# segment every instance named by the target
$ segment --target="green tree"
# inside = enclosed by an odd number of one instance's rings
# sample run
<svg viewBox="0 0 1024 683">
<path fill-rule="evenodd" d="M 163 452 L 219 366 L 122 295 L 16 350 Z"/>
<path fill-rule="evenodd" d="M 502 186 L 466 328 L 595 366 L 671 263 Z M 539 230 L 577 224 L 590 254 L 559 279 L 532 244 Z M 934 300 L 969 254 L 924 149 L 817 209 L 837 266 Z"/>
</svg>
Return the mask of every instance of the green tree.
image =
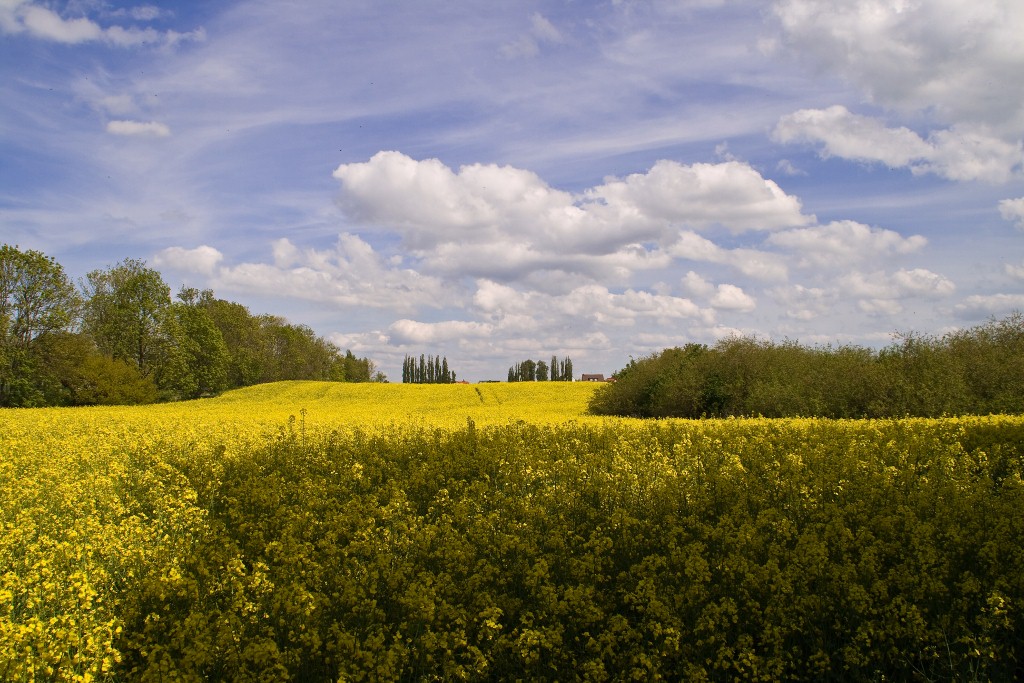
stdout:
<svg viewBox="0 0 1024 683">
<path fill-rule="evenodd" d="M 251 314 L 248 308 L 238 303 L 217 299 L 208 290 L 200 294 L 199 303 L 207 312 L 220 332 L 228 353 L 227 383 L 229 387 L 249 386 L 260 382 L 268 374 L 267 367 L 271 361 L 271 357 L 264 333 L 264 328 L 259 318 Z"/>
<path fill-rule="evenodd" d="M 45 403 L 45 393 L 42 386 L 45 369 L 35 348 L 37 340 L 46 335 L 70 330 L 76 317 L 80 302 L 74 287 L 59 264 L 52 258 L 33 250 L 25 251 L 5 244 L 0 246 L 0 405 L 40 405 Z"/>
<path fill-rule="evenodd" d="M 165 317 L 164 331 L 168 342 L 166 356 L 157 378 L 158 386 L 172 398 L 181 399 L 197 398 L 222 392 L 228 385 L 228 372 L 231 359 L 223 336 L 196 290 L 183 288 L 179 294 L 179 301 L 170 306 Z"/>
<path fill-rule="evenodd" d="M 548 364 L 542 360 L 537 362 L 536 367 L 536 381 L 548 381 Z"/>
<path fill-rule="evenodd" d="M 403 363 L 402 382 L 407 383 L 455 383 L 455 372 L 451 370 L 446 357 L 420 354 L 418 361 L 412 356 L 406 355 Z M 377 372 L 378 378 L 372 381 L 386 381 L 386 377 Z M 370 373 L 373 378 L 373 366 L 370 362 Z"/>
<path fill-rule="evenodd" d="M 87 300 L 84 311 L 84 328 L 92 336 L 101 352 L 114 358 L 133 363 L 143 377 L 153 375 L 167 359 L 170 342 L 166 333 L 166 317 L 171 304 L 170 289 L 158 272 L 145 266 L 145 261 L 126 259 L 114 267 L 90 272 L 83 286 L 83 292 Z"/>
</svg>

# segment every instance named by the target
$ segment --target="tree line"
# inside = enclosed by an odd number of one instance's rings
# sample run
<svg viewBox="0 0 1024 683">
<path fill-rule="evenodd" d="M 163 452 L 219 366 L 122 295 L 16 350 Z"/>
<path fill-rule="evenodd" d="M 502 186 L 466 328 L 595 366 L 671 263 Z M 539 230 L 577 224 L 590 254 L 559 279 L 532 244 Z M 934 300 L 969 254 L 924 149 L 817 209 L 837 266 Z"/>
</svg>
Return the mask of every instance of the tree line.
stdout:
<svg viewBox="0 0 1024 683">
<path fill-rule="evenodd" d="M 549 364 L 543 360 L 536 361 L 529 359 L 520 362 L 510 367 L 508 373 L 508 382 L 543 381 L 573 381 L 573 368 L 571 359 L 567 357 L 560 360 L 553 354 Z"/>
<path fill-rule="evenodd" d="M 254 315 L 242 304 L 215 298 L 213 291 L 182 287 L 175 299 L 159 273 L 140 260 L 126 259 L 110 268 L 91 271 L 76 287 L 56 260 L 40 252 L 0 244 L 0 406 L 131 404 L 198 398 L 233 388 L 281 380 L 306 379 L 359 382 L 387 380 L 368 358 L 359 358 L 314 333 L 308 326 L 291 324 L 280 316 Z"/>
<path fill-rule="evenodd" d="M 403 362 L 402 377 L 403 383 L 426 384 L 450 384 L 456 382 L 456 373 L 450 369 L 446 357 L 436 356 L 425 356 L 421 354 L 418 359 L 410 355 L 406 355 Z"/>
<path fill-rule="evenodd" d="M 1024 413 L 1024 317 L 1018 311 L 1005 318 L 940 336 L 906 333 L 896 336 L 894 343 L 878 351 L 856 346 L 807 347 L 791 341 L 775 342 L 740 336 L 725 339 L 712 346 L 691 343 L 632 361 L 616 375 L 617 381 L 598 390 L 589 406 L 593 413 L 644 417 L 813 416 L 836 418 L 935 417 L 946 415 Z"/>
</svg>

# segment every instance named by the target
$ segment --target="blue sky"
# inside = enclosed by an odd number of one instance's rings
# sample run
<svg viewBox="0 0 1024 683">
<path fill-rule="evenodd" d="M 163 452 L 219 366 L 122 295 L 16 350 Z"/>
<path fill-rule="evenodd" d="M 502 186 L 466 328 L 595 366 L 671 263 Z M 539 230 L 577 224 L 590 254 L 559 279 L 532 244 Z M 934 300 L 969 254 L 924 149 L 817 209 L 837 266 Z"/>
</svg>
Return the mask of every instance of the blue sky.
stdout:
<svg viewBox="0 0 1024 683">
<path fill-rule="evenodd" d="M 129 257 L 145 259 L 176 290 L 184 283 L 304 325 L 375 362 L 396 382 L 405 353 L 444 355 L 461 378 L 504 379 L 508 367 L 526 358 L 572 357 L 576 371 L 612 373 L 634 358 L 671 346 L 741 334 L 812 344 L 886 345 L 899 330 L 938 334 L 1024 309 L 1024 6 L 1016 0 L 622 0 L 583 2 L 246 1 L 209 3 L 0 0 L 0 240 L 54 255 L 75 279 Z"/>
</svg>

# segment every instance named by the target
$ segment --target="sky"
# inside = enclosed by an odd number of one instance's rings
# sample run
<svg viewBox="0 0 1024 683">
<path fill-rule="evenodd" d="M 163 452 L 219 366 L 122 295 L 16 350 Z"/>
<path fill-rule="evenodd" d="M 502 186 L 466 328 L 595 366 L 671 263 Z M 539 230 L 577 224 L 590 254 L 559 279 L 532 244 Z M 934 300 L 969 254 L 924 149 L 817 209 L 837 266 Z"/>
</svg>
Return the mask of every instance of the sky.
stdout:
<svg viewBox="0 0 1024 683">
<path fill-rule="evenodd" d="M 673 346 L 739 335 L 811 345 L 885 346 L 905 332 L 939 335 L 1024 310 L 1024 7 L 1020 0 L 450 0 L 348 0 L 171 2 L 0 0 L 0 241 L 53 255 L 74 280 L 129 258 L 146 260 L 175 291 L 187 285 L 309 327 L 400 380 L 404 355 L 442 355 L 463 380 L 505 379 L 509 367 L 523 360 L 571 357 L 576 373 L 613 373 L 631 361 Z"/>
</svg>

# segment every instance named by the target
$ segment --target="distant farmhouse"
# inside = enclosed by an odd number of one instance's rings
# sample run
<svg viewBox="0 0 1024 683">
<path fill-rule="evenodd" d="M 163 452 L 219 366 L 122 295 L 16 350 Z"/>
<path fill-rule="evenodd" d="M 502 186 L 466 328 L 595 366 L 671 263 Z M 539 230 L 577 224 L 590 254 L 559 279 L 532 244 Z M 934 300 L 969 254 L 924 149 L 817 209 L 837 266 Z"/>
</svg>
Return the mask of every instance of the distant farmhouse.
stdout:
<svg viewBox="0 0 1024 683">
<path fill-rule="evenodd" d="M 581 381 L 588 382 L 606 382 L 605 378 L 603 374 L 582 374 Z"/>
</svg>

